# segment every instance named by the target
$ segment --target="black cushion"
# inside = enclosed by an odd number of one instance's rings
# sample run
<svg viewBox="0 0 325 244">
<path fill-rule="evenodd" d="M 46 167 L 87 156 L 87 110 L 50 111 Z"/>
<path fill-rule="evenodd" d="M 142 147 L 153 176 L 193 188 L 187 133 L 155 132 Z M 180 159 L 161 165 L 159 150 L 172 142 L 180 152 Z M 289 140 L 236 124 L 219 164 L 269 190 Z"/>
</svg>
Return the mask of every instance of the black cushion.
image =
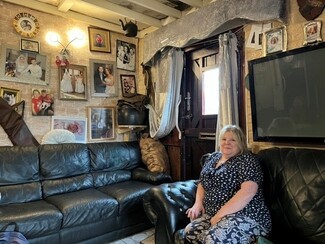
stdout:
<svg viewBox="0 0 325 244">
<path fill-rule="evenodd" d="M 63 217 L 62 213 L 54 206 L 50 204 L 43 200 L 25 203 L 11 204 L 0 206 L 0 211 L 1 215 L 0 222 L 0 228 L 9 223 L 10 222 L 15 221 L 18 225 L 19 231 L 23 233 L 26 237 L 28 239 L 38 236 L 43 236 L 58 232 L 60 230 Z"/>
<path fill-rule="evenodd" d="M 320 150 L 308 149 L 280 148 L 271 148 L 259 152 L 258 156 L 262 164 L 265 174 L 265 195 L 270 208 L 273 226 L 272 237 L 276 243 L 300 242 L 301 243 L 322 243 L 325 239 L 325 225 L 324 221 L 325 207 L 325 151 Z"/>
<path fill-rule="evenodd" d="M 82 190 L 74 192 L 51 196 L 45 199 L 46 201 L 54 205 L 61 211 L 63 215 L 63 219 L 62 226 L 64 228 L 72 226 L 84 225 L 89 223 L 93 223 L 99 221 L 111 218 L 117 216 L 118 210 L 118 202 L 113 198 L 95 189 L 91 188 L 92 189 Z"/>
<path fill-rule="evenodd" d="M 129 180 L 124 182 L 119 183 L 101 187 L 97 189 L 108 195 L 113 197 L 118 201 L 119 205 L 119 215 L 125 214 L 127 213 L 143 211 L 143 206 L 142 202 L 143 196 L 147 190 L 153 186 L 149 184 L 142 182 Z"/>
</svg>

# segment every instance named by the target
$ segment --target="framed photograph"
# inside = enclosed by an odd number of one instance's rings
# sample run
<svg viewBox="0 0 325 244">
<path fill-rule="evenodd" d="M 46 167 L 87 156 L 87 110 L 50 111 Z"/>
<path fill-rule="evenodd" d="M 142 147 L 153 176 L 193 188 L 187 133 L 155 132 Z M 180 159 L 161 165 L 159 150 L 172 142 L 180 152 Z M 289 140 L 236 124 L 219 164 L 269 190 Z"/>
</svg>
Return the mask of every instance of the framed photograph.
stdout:
<svg viewBox="0 0 325 244">
<path fill-rule="evenodd" d="M 135 75 L 126 75 L 122 74 L 120 75 L 121 85 L 122 93 L 123 97 L 132 97 L 136 95 L 137 95 L 137 91 L 136 84 Z"/>
<path fill-rule="evenodd" d="M 28 84 L 45 85 L 49 85 L 50 75 L 50 56 L 40 53 L 25 51 L 17 50 L 16 48 L 7 46 L 3 46 L 1 51 L 0 74 L 0 79 L 8 81 L 17 82 Z"/>
<path fill-rule="evenodd" d="M 131 71 L 135 71 L 136 52 L 136 48 L 135 44 L 133 44 L 121 41 L 122 40 L 117 40 L 116 47 L 117 52 L 116 56 L 117 64 L 117 68 L 120 69 Z"/>
<path fill-rule="evenodd" d="M 111 52 L 111 48 L 110 33 L 108 30 L 97 28 L 92 27 L 88 27 L 89 41 L 89 45 L 90 51 L 104 52 L 109 53 Z"/>
<path fill-rule="evenodd" d="M 76 142 L 85 143 L 87 142 L 87 118 L 77 117 L 52 116 L 52 120 L 51 129 L 63 129 L 67 130 L 71 132 L 75 135 Z"/>
<path fill-rule="evenodd" d="M 33 88 L 32 91 L 31 105 L 32 113 L 33 116 L 53 116 L 54 114 L 54 97 L 52 93 L 47 89 L 43 89 Z"/>
<path fill-rule="evenodd" d="M 314 44 L 318 42 L 322 42 L 321 31 L 322 24 L 321 21 L 308 21 L 304 26 L 304 41 L 303 45 Z"/>
<path fill-rule="evenodd" d="M 115 137 L 115 109 L 114 107 L 106 106 L 92 106 L 88 107 L 88 120 L 89 141 L 100 141 L 114 139 Z"/>
<path fill-rule="evenodd" d="M 90 66 L 91 88 L 91 96 L 96 97 L 117 97 L 118 95 L 118 84 L 116 76 L 116 62 L 112 61 L 108 61 L 100 60 L 90 59 Z"/>
<path fill-rule="evenodd" d="M 276 28 L 275 28 L 265 32 L 264 35 L 264 51 L 265 55 L 278 52 L 286 51 L 287 45 L 287 36 L 286 27 L 284 26 Z"/>
<path fill-rule="evenodd" d="M 27 51 L 39 53 L 40 49 L 39 42 L 27 39 L 21 39 L 21 43 L 20 50 L 23 51 Z"/>
<path fill-rule="evenodd" d="M 21 101 L 21 91 L 19 90 L 14 89 L 10 88 L 2 87 L 0 89 L 0 97 L 1 97 L 8 102 L 8 104 L 12 106 L 17 103 Z"/>
<path fill-rule="evenodd" d="M 85 66 L 69 64 L 69 66 L 65 67 L 59 67 L 59 88 L 60 92 L 59 95 L 59 99 L 64 100 L 87 100 L 87 91 L 88 85 L 87 78 L 87 67 Z"/>
</svg>

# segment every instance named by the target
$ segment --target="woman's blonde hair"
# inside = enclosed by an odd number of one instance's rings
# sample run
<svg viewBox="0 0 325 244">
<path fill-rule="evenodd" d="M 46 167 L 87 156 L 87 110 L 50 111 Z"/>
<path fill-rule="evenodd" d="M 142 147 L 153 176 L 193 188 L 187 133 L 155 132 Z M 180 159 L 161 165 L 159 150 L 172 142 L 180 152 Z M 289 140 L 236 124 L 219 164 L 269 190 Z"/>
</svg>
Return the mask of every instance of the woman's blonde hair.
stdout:
<svg viewBox="0 0 325 244">
<path fill-rule="evenodd" d="M 238 142 L 238 146 L 240 150 L 240 154 L 244 153 L 244 152 L 248 151 L 248 149 L 246 137 L 241 128 L 235 125 L 225 125 L 221 130 L 219 136 L 219 140 L 220 142 L 226 132 L 232 132 L 235 137 L 236 141 Z"/>
</svg>

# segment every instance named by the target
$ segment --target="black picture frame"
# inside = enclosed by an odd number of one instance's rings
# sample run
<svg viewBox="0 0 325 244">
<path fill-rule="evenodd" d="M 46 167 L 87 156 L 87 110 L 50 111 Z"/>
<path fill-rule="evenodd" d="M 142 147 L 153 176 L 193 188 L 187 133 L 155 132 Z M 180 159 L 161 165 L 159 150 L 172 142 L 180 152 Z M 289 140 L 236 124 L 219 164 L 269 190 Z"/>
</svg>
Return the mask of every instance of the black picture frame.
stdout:
<svg viewBox="0 0 325 244">
<path fill-rule="evenodd" d="M 116 45 L 116 51 L 117 49 L 116 58 L 117 68 L 119 69 L 131 71 L 135 71 L 136 55 L 136 45 L 131 43 L 126 42 L 119 40 L 117 40 Z"/>
<path fill-rule="evenodd" d="M 120 77 L 122 93 L 123 98 L 124 97 L 132 97 L 136 95 L 137 95 L 137 87 L 135 75 L 133 75 L 121 74 Z"/>
</svg>

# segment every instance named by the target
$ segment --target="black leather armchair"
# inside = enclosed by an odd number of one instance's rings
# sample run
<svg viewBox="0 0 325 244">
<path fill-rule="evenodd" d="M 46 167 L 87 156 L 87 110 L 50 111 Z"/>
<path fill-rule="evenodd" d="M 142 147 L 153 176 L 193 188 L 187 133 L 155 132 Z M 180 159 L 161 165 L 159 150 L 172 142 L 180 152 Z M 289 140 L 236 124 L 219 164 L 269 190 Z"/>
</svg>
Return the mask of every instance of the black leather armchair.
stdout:
<svg viewBox="0 0 325 244">
<path fill-rule="evenodd" d="M 325 214 L 325 150 L 284 148 L 270 148 L 259 152 L 258 156 L 261 162 L 265 175 L 265 194 L 272 216 L 273 228 L 270 240 L 275 243 L 325 243 L 325 224 L 324 220 Z M 189 221 L 184 211 L 193 205 L 195 197 L 196 185 L 196 181 L 192 180 L 164 184 L 152 188 L 144 195 L 144 205 L 145 211 L 151 221 L 155 226 L 156 231 L 155 244 L 164 244 L 183 243 L 184 241 L 182 230 Z"/>
</svg>

